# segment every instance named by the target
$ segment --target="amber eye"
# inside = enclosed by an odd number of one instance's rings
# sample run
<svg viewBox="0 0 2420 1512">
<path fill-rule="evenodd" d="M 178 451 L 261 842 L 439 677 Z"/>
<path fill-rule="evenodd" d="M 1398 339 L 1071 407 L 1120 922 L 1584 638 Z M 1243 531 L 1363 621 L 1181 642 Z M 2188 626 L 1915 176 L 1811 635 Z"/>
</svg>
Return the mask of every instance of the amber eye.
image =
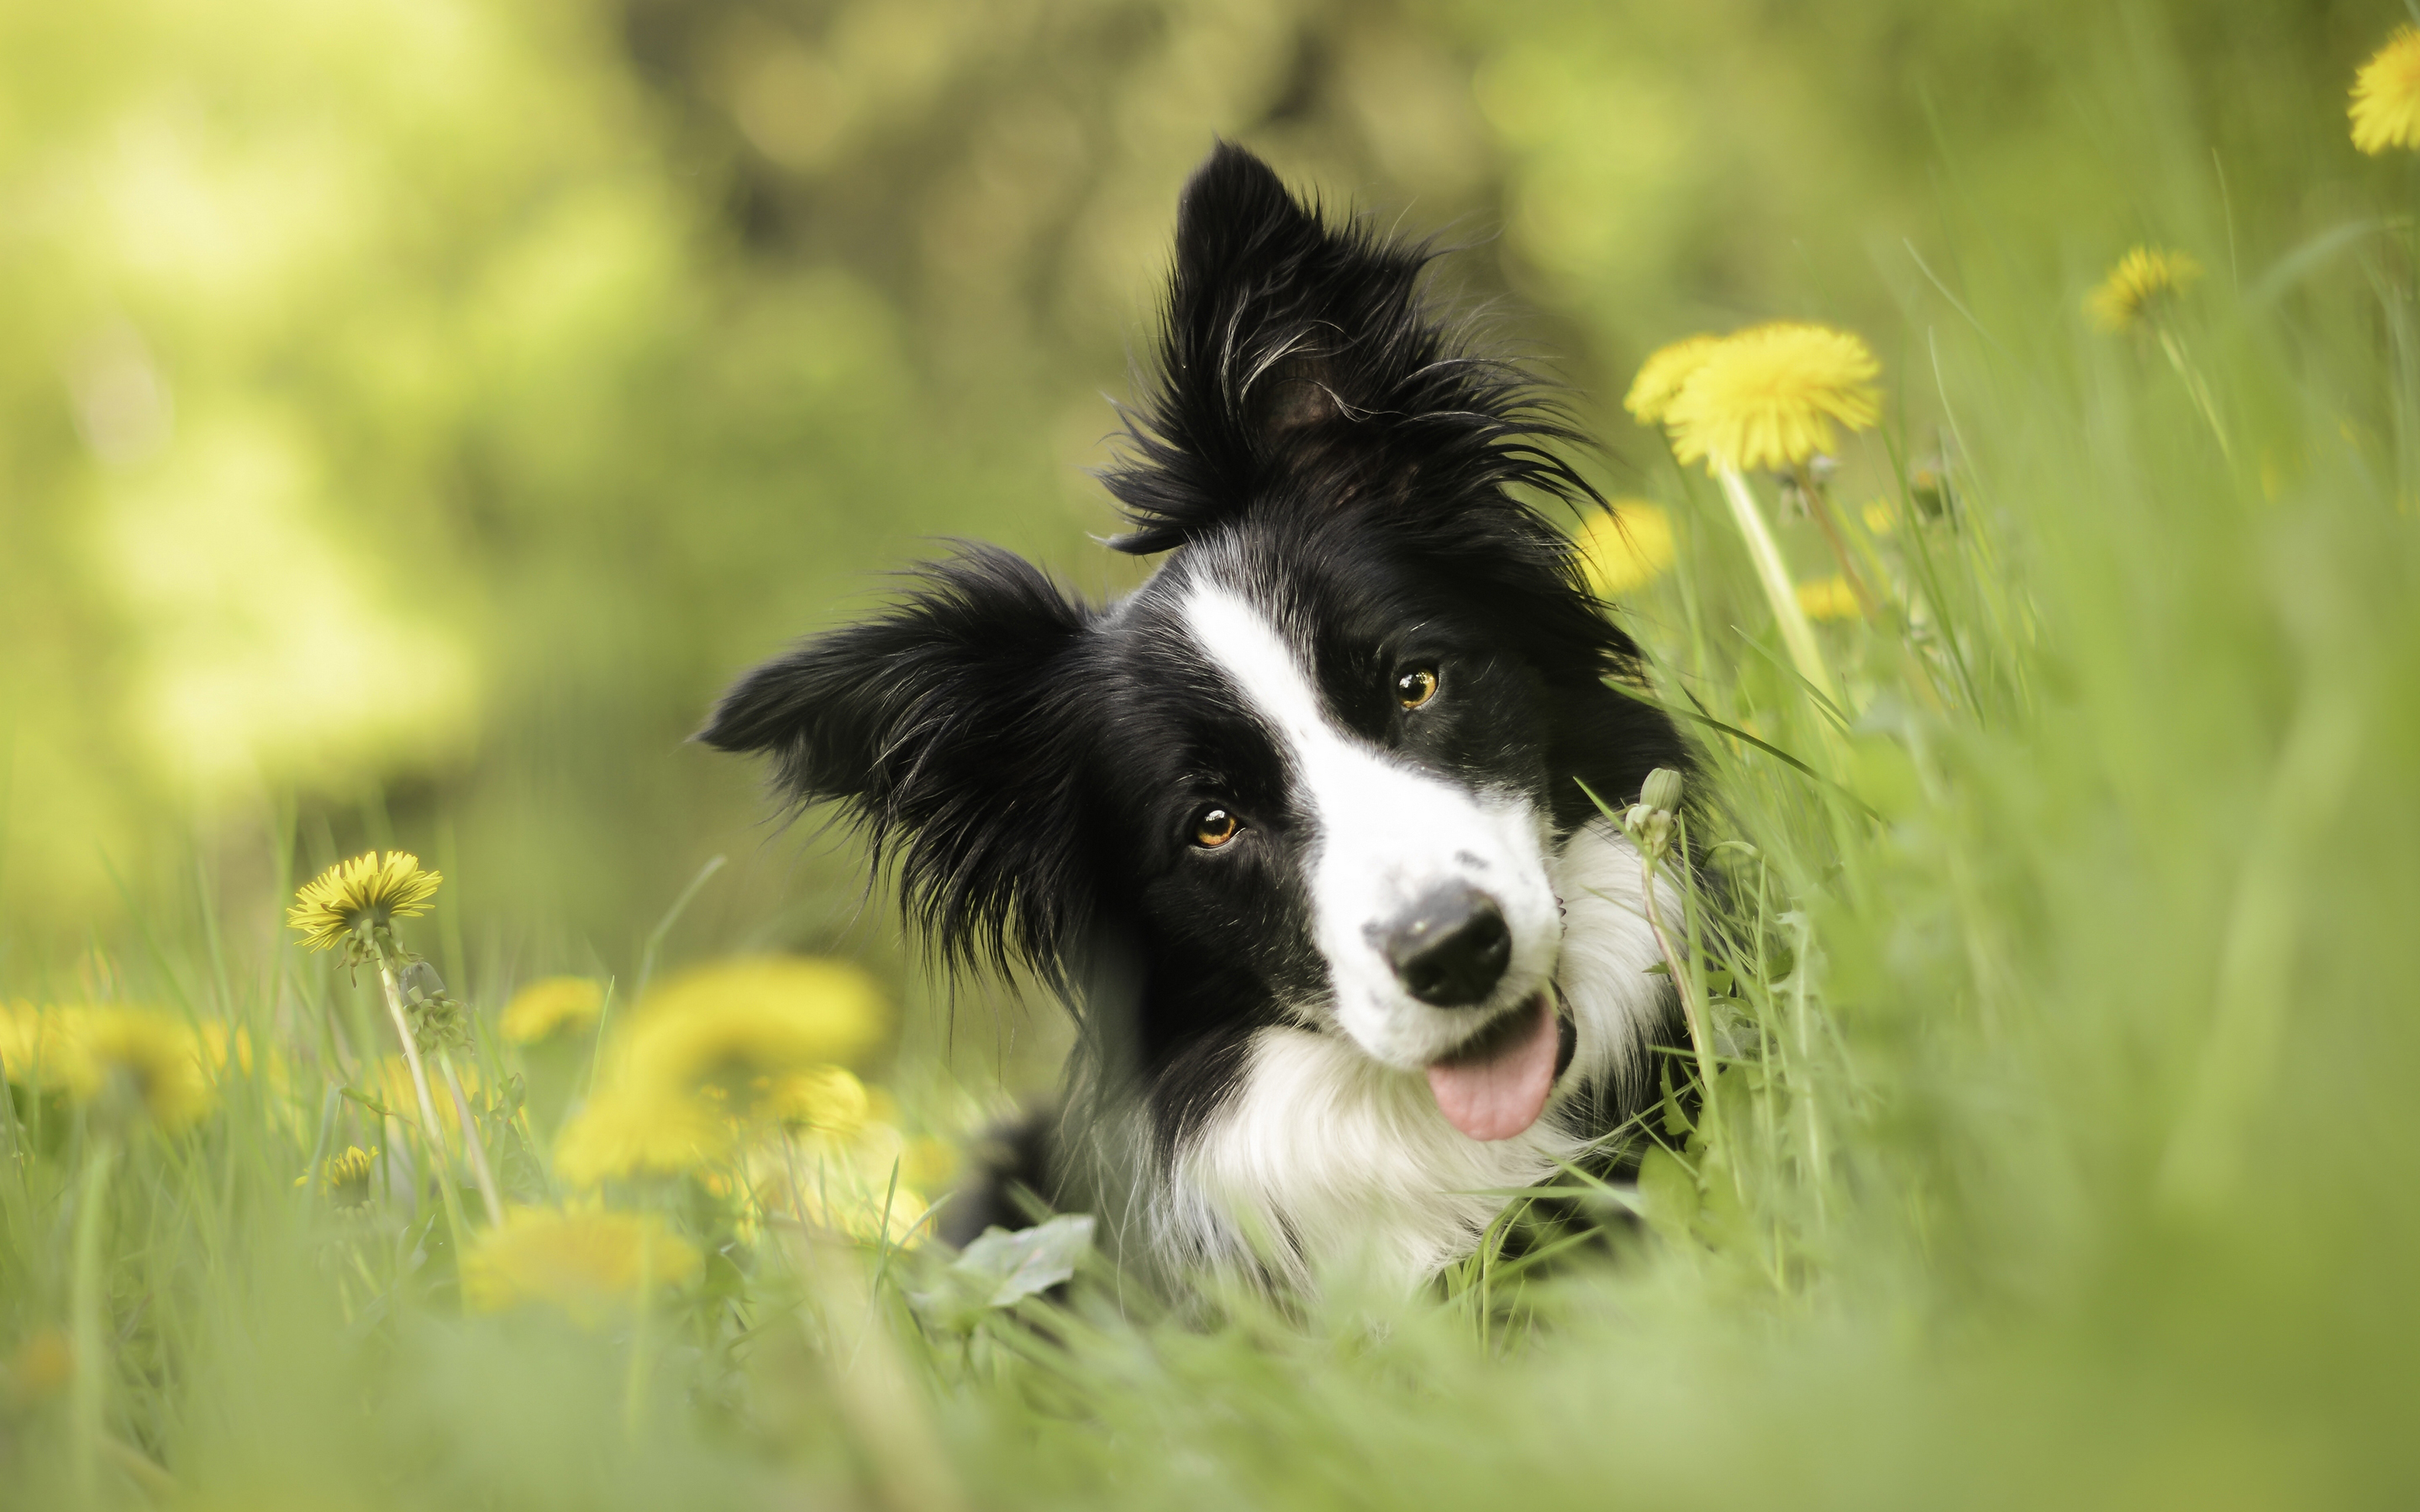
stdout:
<svg viewBox="0 0 2420 1512">
<path fill-rule="evenodd" d="M 1194 844 L 1203 849 L 1217 849 L 1231 842 L 1241 831 L 1240 823 L 1232 811 L 1222 807 L 1211 806 L 1200 810 L 1195 819 L 1192 839 Z"/>
<path fill-rule="evenodd" d="M 1434 669 L 1419 668 L 1404 674 L 1396 683 L 1396 693 L 1400 705 L 1407 710 L 1419 708 L 1431 701 L 1438 689 L 1438 677 Z"/>
</svg>

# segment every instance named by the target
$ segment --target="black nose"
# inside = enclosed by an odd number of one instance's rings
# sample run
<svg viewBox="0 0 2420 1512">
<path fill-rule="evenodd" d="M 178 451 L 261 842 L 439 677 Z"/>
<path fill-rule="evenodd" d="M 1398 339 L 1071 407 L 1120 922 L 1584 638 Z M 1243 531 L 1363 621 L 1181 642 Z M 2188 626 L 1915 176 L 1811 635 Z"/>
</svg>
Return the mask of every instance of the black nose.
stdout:
<svg viewBox="0 0 2420 1512">
<path fill-rule="evenodd" d="M 1375 931 L 1378 944 L 1407 991 L 1419 1000 L 1440 1007 L 1463 1006 L 1486 1000 L 1505 971 L 1511 954 L 1512 937 L 1499 907 L 1492 898 L 1466 886 L 1453 885 L 1433 891 L 1393 922 Z"/>
</svg>

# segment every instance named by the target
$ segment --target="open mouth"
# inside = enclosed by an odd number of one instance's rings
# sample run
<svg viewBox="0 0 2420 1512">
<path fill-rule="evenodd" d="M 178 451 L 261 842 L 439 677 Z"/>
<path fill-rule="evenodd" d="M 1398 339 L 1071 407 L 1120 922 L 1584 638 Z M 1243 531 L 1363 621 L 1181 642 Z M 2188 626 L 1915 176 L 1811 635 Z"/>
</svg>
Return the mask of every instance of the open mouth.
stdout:
<svg viewBox="0 0 2420 1512">
<path fill-rule="evenodd" d="M 1558 1077 L 1570 1061 L 1576 1041 L 1574 1027 L 1555 1012 L 1552 989 L 1544 989 L 1518 1008 L 1502 1014 L 1447 1057 L 1430 1064 L 1426 1074 L 1440 1112 L 1459 1131 L 1474 1140 L 1494 1141 L 1514 1137 L 1536 1123 Z"/>
</svg>

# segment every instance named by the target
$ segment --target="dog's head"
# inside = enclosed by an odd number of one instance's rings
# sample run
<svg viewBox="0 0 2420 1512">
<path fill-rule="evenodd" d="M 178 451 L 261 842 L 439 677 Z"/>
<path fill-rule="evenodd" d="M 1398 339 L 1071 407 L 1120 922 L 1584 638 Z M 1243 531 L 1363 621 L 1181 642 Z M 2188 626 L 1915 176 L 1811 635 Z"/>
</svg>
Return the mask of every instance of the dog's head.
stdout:
<svg viewBox="0 0 2420 1512">
<path fill-rule="evenodd" d="M 1473 1138 L 1506 1138 L 1534 1120 L 1570 1044 L 1552 1003 L 1563 927 L 1552 866 L 1562 841 L 1595 813 L 1589 794 L 1621 803 L 1680 748 L 1664 718 L 1605 685 L 1635 654 L 1582 584 L 1565 537 L 1535 509 L 1540 496 L 1584 499 L 1588 489 L 1545 444 L 1563 436 L 1513 367 L 1464 350 L 1424 308 L 1418 285 L 1430 254 L 1322 220 L 1248 152 L 1222 146 L 1185 191 L 1157 385 L 1129 426 L 1130 455 L 1105 478 L 1133 524 L 1119 548 L 1168 558 L 1143 589 L 1105 609 L 1076 603 L 1025 561 L 982 547 L 940 563 L 889 614 L 817 638 L 742 678 L 701 735 L 722 749 L 768 751 L 788 799 L 845 803 L 896 871 L 911 920 L 953 964 L 1026 963 L 1128 1027 L 1140 1064 L 1157 1072 L 1231 1064 L 1256 1029 L 1288 1025 L 1344 1037 L 1379 1065 L 1429 1077 L 1445 1115 Z M 1164 1127 L 1199 1114 L 1185 1100 L 1216 1075 L 1155 1074 Z"/>
</svg>

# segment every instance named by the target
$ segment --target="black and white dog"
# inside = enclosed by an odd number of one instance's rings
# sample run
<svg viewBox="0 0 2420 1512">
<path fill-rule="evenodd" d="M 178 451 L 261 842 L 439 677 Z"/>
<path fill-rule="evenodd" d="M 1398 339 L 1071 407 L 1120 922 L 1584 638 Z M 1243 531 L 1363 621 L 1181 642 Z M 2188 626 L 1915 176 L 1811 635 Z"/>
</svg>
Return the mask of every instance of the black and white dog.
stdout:
<svg viewBox="0 0 2420 1512">
<path fill-rule="evenodd" d="M 1629 802 L 1653 766 L 1684 764 L 1673 726 L 1606 682 L 1632 669 L 1636 647 L 1605 615 L 1537 500 L 1593 498 L 1549 444 L 1570 438 L 1516 367 L 1467 349 L 1422 301 L 1427 250 L 1326 221 L 1248 151 L 1220 146 L 1185 190 L 1156 381 L 1107 482 L 1132 524 L 1117 549 L 1165 557 L 1140 590 L 1103 608 L 1074 601 L 1025 560 L 981 546 L 925 568 L 919 587 L 886 615 L 818 637 L 746 675 L 724 697 L 700 738 L 725 750 L 769 752 L 782 795 L 798 805 L 840 800 L 896 873 L 909 919 L 952 967 L 1028 965 L 1065 996 L 1089 1032 L 1065 1112 L 1021 1177 L 1062 1206 L 1095 1206 L 1163 1267 L 1298 1282 L 1332 1264 L 1363 1263 L 1413 1285 L 1471 1250 L 1511 1190 L 1545 1178 L 1653 1097 L 1652 1049 L 1678 1027 L 1644 906 L 1637 855 L 1590 801 Z"/>
</svg>

